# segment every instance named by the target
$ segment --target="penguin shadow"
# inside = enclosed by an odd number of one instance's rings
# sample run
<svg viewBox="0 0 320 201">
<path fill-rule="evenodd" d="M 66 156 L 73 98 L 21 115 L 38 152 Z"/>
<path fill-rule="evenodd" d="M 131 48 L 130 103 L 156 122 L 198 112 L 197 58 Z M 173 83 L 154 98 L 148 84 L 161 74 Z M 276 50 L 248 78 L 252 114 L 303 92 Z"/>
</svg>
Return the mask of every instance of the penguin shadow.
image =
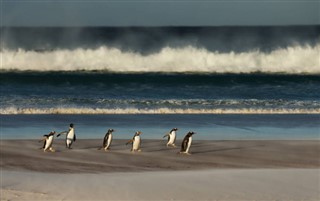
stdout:
<svg viewBox="0 0 320 201">
<path fill-rule="evenodd" d="M 35 150 L 38 150 L 42 153 L 47 154 L 51 154 L 60 153 L 63 152 L 59 149 L 54 149 L 54 151 L 49 151 L 51 150 L 44 151 L 43 148 L 39 148 Z"/>
<path fill-rule="evenodd" d="M 109 149 L 105 150 L 103 146 L 87 146 L 89 147 L 84 147 L 81 149 L 87 150 L 99 152 L 107 152 L 105 153 L 110 152 L 116 151 L 119 149 L 115 149 L 114 146 L 110 147 Z"/>
<path fill-rule="evenodd" d="M 148 152 L 159 152 L 170 151 L 180 149 L 180 148 L 181 147 L 176 145 L 176 147 L 170 146 L 166 146 L 167 142 L 168 141 L 159 141 L 155 142 L 149 142 L 149 143 L 144 145 L 143 148 L 148 150 Z"/>
<path fill-rule="evenodd" d="M 258 145 L 256 146 L 240 147 L 239 146 L 237 147 L 226 148 L 214 149 L 199 151 L 193 151 L 192 154 L 198 154 L 211 153 L 222 152 L 226 151 L 239 150 L 244 150 L 256 147 L 260 147 L 264 145 Z"/>
<path fill-rule="evenodd" d="M 167 147 L 158 149 L 150 150 L 147 152 L 162 152 L 169 151 L 167 152 L 171 151 L 178 150 L 180 149 L 177 147 Z"/>
<path fill-rule="evenodd" d="M 197 151 L 192 151 L 192 154 L 199 154 L 210 153 L 221 152 L 226 151 L 237 150 L 248 149 L 244 147 L 232 147 L 234 148 L 230 148 L 216 149 L 209 150 Z"/>
</svg>

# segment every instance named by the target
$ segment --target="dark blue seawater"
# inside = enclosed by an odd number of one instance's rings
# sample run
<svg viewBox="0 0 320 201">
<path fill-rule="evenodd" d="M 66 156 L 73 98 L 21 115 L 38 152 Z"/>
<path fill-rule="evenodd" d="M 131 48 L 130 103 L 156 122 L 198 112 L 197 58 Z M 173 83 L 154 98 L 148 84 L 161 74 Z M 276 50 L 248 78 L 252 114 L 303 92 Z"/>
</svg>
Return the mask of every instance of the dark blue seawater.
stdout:
<svg viewBox="0 0 320 201">
<path fill-rule="evenodd" d="M 319 61 L 320 39 L 320 26 L 289 26 L 285 27 L 64 27 L 1 27 L 1 41 L 0 100 L 1 138 L 36 138 L 52 130 L 66 130 L 70 122 L 75 124 L 80 138 L 100 138 L 108 128 L 118 129 L 120 138 L 128 138 L 137 129 L 145 132 L 145 137 L 155 139 L 174 127 L 180 128 L 180 136 L 190 130 L 199 132 L 198 139 L 319 139 L 320 91 L 320 65 Z"/>
<path fill-rule="evenodd" d="M 320 75 L 297 75 L 235 74 L 117 74 L 97 72 L 4 72 L 1 74 L 0 88 L 1 92 L 0 101 L 2 114 L 50 114 L 54 113 L 63 114 L 152 114 L 156 113 L 169 114 L 174 114 L 178 113 L 187 114 L 212 113 L 231 113 L 256 114 L 265 113 L 269 114 L 282 113 L 320 113 Z"/>
</svg>

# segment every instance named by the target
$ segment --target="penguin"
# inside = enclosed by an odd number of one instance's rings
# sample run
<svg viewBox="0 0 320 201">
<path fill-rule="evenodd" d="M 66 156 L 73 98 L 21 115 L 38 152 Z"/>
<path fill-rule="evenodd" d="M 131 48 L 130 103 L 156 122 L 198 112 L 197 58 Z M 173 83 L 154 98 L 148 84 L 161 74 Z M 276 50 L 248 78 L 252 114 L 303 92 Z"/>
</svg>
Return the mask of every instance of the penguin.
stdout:
<svg viewBox="0 0 320 201">
<path fill-rule="evenodd" d="M 71 123 L 68 131 L 64 131 L 58 134 L 57 137 L 58 137 L 62 134 L 66 134 L 66 148 L 71 149 L 72 149 L 71 146 L 74 141 L 76 141 L 76 137 L 74 128 L 74 124 L 72 123 Z"/>
<path fill-rule="evenodd" d="M 177 132 L 178 128 L 173 128 L 170 132 L 163 136 L 163 138 L 168 137 L 168 141 L 166 145 L 167 147 L 172 146 L 172 147 L 176 147 L 175 143 L 176 139 L 176 130 Z"/>
<path fill-rule="evenodd" d="M 196 133 L 191 131 L 187 133 L 182 142 L 180 153 L 186 154 L 190 155 L 189 150 L 191 146 L 192 140 L 192 135 L 193 135 Z"/>
<path fill-rule="evenodd" d="M 141 140 L 140 136 L 142 133 L 141 131 L 137 131 L 133 137 L 133 139 L 128 141 L 126 144 L 127 146 L 130 143 L 132 143 L 132 147 L 131 152 L 135 152 L 136 151 L 141 152 L 140 145 L 141 147 Z"/>
<path fill-rule="evenodd" d="M 102 149 L 103 147 L 105 151 L 109 150 L 110 148 L 110 146 L 112 142 L 113 137 L 112 133 L 116 131 L 113 129 L 109 129 L 105 135 L 103 141 L 103 145 Z"/>
<path fill-rule="evenodd" d="M 48 150 L 52 152 L 56 152 L 55 151 L 52 146 L 53 142 L 54 136 L 56 133 L 55 131 L 52 131 L 48 134 L 42 136 L 44 137 L 40 140 L 38 141 L 40 142 L 44 141 L 43 147 L 40 149 L 43 149 L 44 153 L 45 152 Z"/>
</svg>

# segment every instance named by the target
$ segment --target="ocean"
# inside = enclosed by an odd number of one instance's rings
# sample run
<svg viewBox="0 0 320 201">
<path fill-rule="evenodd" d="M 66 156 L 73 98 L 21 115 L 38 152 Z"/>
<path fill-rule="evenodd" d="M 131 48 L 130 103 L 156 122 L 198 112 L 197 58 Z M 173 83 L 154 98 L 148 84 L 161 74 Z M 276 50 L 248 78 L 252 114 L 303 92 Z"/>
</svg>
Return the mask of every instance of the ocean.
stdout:
<svg viewBox="0 0 320 201">
<path fill-rule="evenodd" d="M 201 140 L 286 139 L 320 139 L 320 26 L 288 26 L 284 27 L 85 27 L 5 27 L 1 28 L 0 114 L 2 139 L 37 139 L 52 130 L 60 131 L 67 130 L 70 123 L 75 123 L 78 139 L 102 138 L 108 128 L 116 129 L 115 137 L 129 139 L 137 129 L 144 132 L 143 138 L 159 139 L 174 127 L 179 127 L 178 137 L 182 138 L 190 130 L 197 132 L 194 138 Z"/>
</svg>

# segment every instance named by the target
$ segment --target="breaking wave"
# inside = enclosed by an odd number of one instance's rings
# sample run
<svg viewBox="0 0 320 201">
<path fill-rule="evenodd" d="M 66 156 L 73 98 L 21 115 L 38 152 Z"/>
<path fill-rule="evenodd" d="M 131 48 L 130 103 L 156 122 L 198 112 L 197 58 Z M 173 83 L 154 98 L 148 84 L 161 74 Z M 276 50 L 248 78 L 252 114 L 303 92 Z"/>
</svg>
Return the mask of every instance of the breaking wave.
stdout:
<svg viewBox="0 0 320 201">
<path fill-rule="evenodd" d="M 301 109 L 294 108 L 290 109 L 286 108 L 279 108 L 275 109 L 269 108 L 248 108 L 230 109 L 226 108 L 214 109 L 190 109 L 192 108 L 183 109 L 161 108 L 153 109 L 123 108 L 112 109 L 98 108 L 84 108 L 70 107 L 66 108 L 62 107 L 52 108 L 24 108 L 8 107 L 0 110 L 2 115 L 30 114 L 320 114 L 320 108 L 316 109 Z"/>
<path fill-rule="evenodd" d="M 320 50 L 320 44 L 313 46 L 295 46 L 277 49 L 270 52 L 262 52 L 255 50 L 244 52 L 232 52 L 224 53 L 216 51 L 212 52 L 206 49 L 189 46 L 179 48 L 165 47 L 158 52 L 149 55 L 145 55 L 135 52 L 125 51 L 112 47 L 104 46 L 94 49 L 88 49 L 78 48 L 73 50 L 67 49 L 39 52 L 31 50 L 2 50 L 2 64 L 1 69 L 7 71 L 17 70 L 22 71 L 106 71 L 122 73 L 133 72 L 147 72 L 182 73 L 192 72 L 199 73 L 252 73 L 256 72 L 269 73 L 302 74 L 320 74 L 320 62 L 319 58 Z"/>
</svg>

